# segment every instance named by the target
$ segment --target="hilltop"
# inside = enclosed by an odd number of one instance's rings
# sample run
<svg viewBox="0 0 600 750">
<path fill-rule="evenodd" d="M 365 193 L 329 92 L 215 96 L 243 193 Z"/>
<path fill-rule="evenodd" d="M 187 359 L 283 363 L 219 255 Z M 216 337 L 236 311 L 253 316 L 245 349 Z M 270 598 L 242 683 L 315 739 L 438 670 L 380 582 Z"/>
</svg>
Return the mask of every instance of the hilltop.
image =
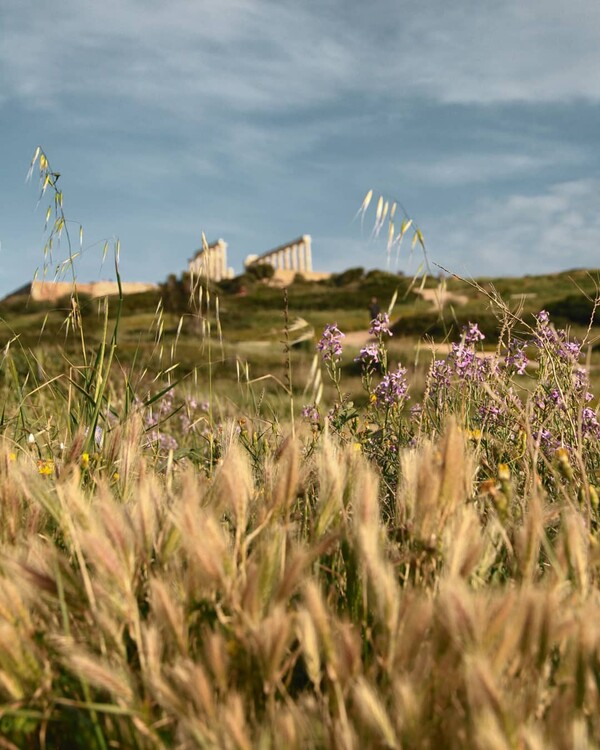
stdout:
<svg viewBox="0 0 600 750">
<path fill-rule="evenodd" d="M 600 271 L 579 269 L 547 275 L 466 280 L 455 276 L 415 278 L 378 270 L 366 272 L 361 268 L 353 268 L 319 281 L 306 281 L 299 273 L 286 289 L 288 319 L 301 318 L 318 333 L 329 322 L 336 322 L 346 332 L 366 330 L 369 302 L 375 296 L 384 311 L 395 298 L 391 317 L 397 334 L 413 338 L 453 336 L 468 320 L 476 320 L 492 342 L 498 331 L 498 320 L 490 308 L 490 296 L 498 294 L 512 311 L 527 314 L 547 309 L 557 324 L 578 327 L 587 326 L 592 315 L 594 298 L 599 285 Z M 225 279 L 204 289 L 204 295 L 192 292 L 189 276 L 171 277 L 162 284 L 137 294 L 129 294 L 123 298 L 121 330 L 122 341 L 134 340 L 142 346 L 153 328 L 157 309 L 163 313 L 163 334 L 174 333 L 181 317 L 180 340 L 197 340 L 200 320 L 206 313 L 207 301 L 214 317 L 218 298 L 218 316 L 223 338 L 228 342 L 263 341 L 280 332 L 284 321 L 284 290 L 263 278 L 246 274 L 232 279 Z M 39 345 L 41 327 L 53 335 L 59 335 L 71 306 L 68 293 L 58 300 L 33 300 L 25 290 L 0 302 L 0 343 L 5 345 L 9 339 L 18 336 L 22 345 L 35 346 Z M 92 337 L 102 322 L 98 311 L 103 302 L 90 296 L 85 285 L 78 301 L 89 333 Z M 116 315 L 117 299 L 113 295 L 109 300 L 109 317 Z M 190 296 L 196 296 L 196 304 L 190 305 Z"/>
</svg>

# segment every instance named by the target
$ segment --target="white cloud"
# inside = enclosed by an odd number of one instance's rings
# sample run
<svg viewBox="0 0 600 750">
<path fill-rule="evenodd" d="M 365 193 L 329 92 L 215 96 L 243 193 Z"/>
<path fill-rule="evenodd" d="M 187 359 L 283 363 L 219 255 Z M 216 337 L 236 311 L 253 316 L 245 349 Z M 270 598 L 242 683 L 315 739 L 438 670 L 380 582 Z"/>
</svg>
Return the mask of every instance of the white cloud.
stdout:
<svg viewBox="0 0 600 750">
<path fill-rule="evenodd" d="M 457 154 L 433 156 L 430 161 L 402 163 L 402 172 L 416 181 L 426 184 L 438 186 L 451 186 L 493 182 L 530 175 L 546 168 L 560 166 L 579 164 L 585 157 L 578 149 L 557 144 L 540 142 L 536 147 L 530 149 L 530 153 L 494 152 L 475 153 L 461 152 Z"/>
<path fill-rule="evenodd" d="M 319 3 L 263 0 L 172 0 L 168 3 L 150 3 L 139 0 L 68 0 L 49 6 L 30 0 L 5 0 L 0 61 L 0 73 L 5 80 L 4 106 L 13 95 L 33 107 L 64 107 L 66 97 L 86 97 L 87 108 L 94 99 L 119 101 L 122 107 L 140 103 L 198 121 L 209 116 L 215 106 L 224 113 L 290 111 L 332 103 L 347 93 L 384 96 L 392 107 L 401 107 L 404 96 L 421 96 L 445 103 L 475 103 L 600 101 L 600 45 L 596 42 L 600 21 L 600 4 L 595 0 L 508 0 L 489 2 L 426 0 L 409 8 L 395 0 L 382 0 L 369 4 L 339 0 Z"/>
<path fill-rule="evenodd" d="M 600 5 L 594 0 L 527 0 L 507 0 L 477 3 L 466 0 L 450 3 L 439 0 L 427 0 L 405 15 L 404 30 L 398 42 L 398 54 L 385 83 L 401 78 L 405 88 L 444 103 L 474 104 L 556 102 L 574 102 L 579 99 L 598 102 L 600 98 L 600 78 L 596 73 L 600 64 L 600 47 L 597 42 L 597 33 L 600 26 Z"/>
<path fill-rule="evenodd" d="M 52 108 L 60 96 L 109 97 L 169 110 L 176 103 L 179 115 L 203 119 L 215 104 L 237 110 L 258 111 L 286 109 L 327 101 L 344 82 L 350 81 L 351 45 L 344 44 L 344 31 L 331 35 L 319 30 L 319 19 L 296 4 L 277 4 L 260 0 L 205 0 L 198 2 L 179 0 L 151 5 L 133 0 L 98 3 L 78 0 L 67 0 L 43 14 L 36 3 L 14 4 L 5 29 L 5 40 L 0 54 L 7 82 L 13 94 L 33 104 Z"/>
<path fill-rule="evenodd" d="M 454 272 L 465 275 L 520 275 L 526 273 L 550 272 L 577 267 L 595 268 L 599 266 L 600 230 L 600 180 L 584 179 L 554 184 L 543 191 L 532 194 L 514 194 L 498 199 L 487 198 L 480 200 L 469 215 L 463 212 L 431 226 L 428 238 L 432 259 Z"/>
</svg>

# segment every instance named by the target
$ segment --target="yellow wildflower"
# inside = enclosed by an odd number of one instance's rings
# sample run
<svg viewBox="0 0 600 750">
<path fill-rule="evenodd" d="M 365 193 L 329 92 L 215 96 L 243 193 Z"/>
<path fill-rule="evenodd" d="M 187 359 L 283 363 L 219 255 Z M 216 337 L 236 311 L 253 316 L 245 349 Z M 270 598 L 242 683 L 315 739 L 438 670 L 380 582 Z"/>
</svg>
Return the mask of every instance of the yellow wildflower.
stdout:
<svg viewBox="0 0 600 750">
<path fill-rule="evenodd" d="M 508 481 L 510 478 L 510 470 L 507 464 L 501 462 L 498 466 L 498 478 L 501 482 L 504 481 Z"/>
<path fill-rule="evenodd" d="M 38 474 L 45 476 L 50 476 L 54 474 L 54 470 L 55 468 L 53 459 L 47 459 L 45 460 L 38 460 Z"/>
</svg>

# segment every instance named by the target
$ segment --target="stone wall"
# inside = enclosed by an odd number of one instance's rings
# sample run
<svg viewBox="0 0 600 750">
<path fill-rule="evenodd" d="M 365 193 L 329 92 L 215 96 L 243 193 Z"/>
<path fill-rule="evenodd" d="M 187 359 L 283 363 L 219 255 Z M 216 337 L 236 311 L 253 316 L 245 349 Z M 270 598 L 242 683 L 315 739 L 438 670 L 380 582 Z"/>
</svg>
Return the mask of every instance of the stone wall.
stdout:
<svg viewBox="0 0 600 750">
<path fill-rule="evenodd" d="M 70 294 L 73 290 L 73 282 L 67 282 L 43 280 L 31 282 L 28 292 L 29 296 L 36 301 L 47 301 L 54 302 L 63 297 Z M 119 291 L 117 282 L 102 281 L 87 283 L 77 283 L 77 291 L 82 294 L 86 294 L 94 298 L 118 295 Z M 140 282 L 123 282 L 121 286 L 124 296 L 158 289 L 157 284 Z M 21 291 L 27 294 L 27 287 Z"/>
</svg>

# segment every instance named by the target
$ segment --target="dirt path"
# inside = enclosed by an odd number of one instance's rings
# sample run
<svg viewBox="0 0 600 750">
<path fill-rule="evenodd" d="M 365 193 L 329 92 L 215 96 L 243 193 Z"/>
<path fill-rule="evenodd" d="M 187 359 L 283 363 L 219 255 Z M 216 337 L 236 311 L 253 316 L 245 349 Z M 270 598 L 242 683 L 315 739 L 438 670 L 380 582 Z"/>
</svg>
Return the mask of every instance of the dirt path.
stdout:
<svg viewBox="0 0 600 750">
<path fill-rule="evenodd" d="M 375 341 L 375 338 L 366 331 L 356 331 L 352 332 L 346 333 L 343 342 L 344 345 L 349 345 L 358 349 L 360 349 L 366 345 L 370 341 Z"/>
<path fill-rule="evenodd" d="M 420 294 L 424 300 L 428 301 L 434 306 L 436 310 L 440 310 L 446 305 L 452 303 L 459 305 L 463 305 L 467 304 L 469 300 L 468 296 L 451 292 L 442 287 L 431 289 L 433 288 L 415 289 L 415 293 Z"/>
</svg>

